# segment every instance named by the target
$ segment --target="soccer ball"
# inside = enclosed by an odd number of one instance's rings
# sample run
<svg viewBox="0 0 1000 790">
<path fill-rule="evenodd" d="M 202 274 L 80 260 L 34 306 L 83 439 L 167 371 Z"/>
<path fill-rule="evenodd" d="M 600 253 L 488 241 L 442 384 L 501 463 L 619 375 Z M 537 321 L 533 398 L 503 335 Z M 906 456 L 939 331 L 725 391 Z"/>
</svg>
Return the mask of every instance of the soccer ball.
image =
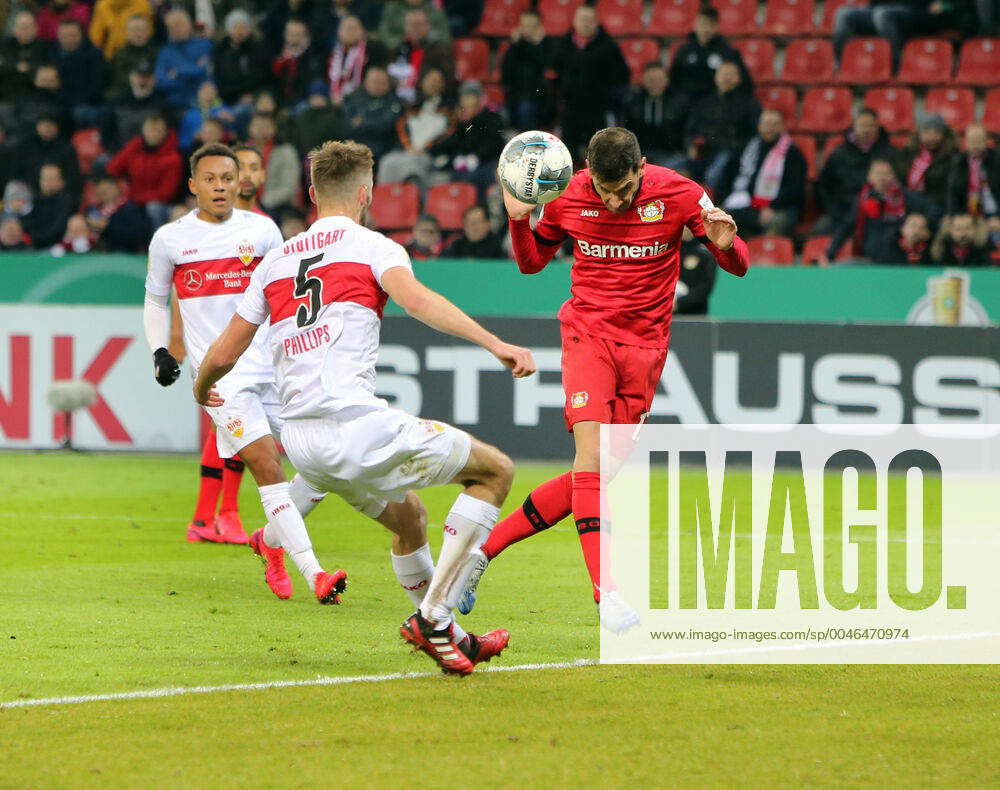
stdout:
<svg viewBox="0 0 1000 790">
<path fill-rule="evenodd" d="M 573 174 L 572 157 L 568 148 L 558 137 L 543 131 L 527 131 L 516 136 L 507 143 L 500 156 L 498 172 L 500 181 L 505 190 L 522 202 L 534 205 L 549 203 L 565 191 Z"/>
</svg>

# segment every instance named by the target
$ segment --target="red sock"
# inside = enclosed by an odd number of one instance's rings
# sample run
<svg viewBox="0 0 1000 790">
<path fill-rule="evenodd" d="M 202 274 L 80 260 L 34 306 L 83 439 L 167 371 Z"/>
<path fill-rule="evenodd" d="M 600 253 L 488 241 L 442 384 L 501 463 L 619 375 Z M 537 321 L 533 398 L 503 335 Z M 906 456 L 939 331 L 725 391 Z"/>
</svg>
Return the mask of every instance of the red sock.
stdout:
<svg viewBox="0 0 1000 790">
<path fill-rule="evenodd" d="M 488 559 L 492 559 L 509 546 L 532 535 L 549 528 L 568 516 L 572 507 L 572 473 L 567 473 L 544 483 L 529 494 L 522 506 L 494 527 L 482 548 Z"/>
<path fill-rule="evenodd" d="M 214 519 L 223 477 L 223 463 L 218 453 L 215 433 L 211 432 L 207 435 L 202 454 L 200 488 L 193 520 L 207 523 Z"/>
<path fill-rule="evenodd" d="M 595 601 L 600 599 L 600 590 L 601 576 L 600 572 L 602 544 L 601 537 L 601 509 L 600 474 L 595 472 L 574 472 L 572 478 L 572 509 L 586 566 L 592 582 Z"/>
<path fill-rule="evenodd" d="M 238 511 L 238 496 L 244 470 L 244 463 L 235 457 L 225 459 L 222 477 L 222 496 L 221 511 Z"/>
</svg>

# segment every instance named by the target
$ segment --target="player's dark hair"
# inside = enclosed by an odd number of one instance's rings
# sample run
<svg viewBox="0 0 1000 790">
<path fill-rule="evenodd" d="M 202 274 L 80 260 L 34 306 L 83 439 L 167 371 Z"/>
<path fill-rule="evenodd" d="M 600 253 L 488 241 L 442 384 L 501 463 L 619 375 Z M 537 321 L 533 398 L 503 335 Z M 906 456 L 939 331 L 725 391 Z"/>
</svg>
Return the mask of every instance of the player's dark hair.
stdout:
<svg viewBox="0 0 1000 790">
<path fill-rule="evenodd" d="M 642 155 L 636 135 L 627 129 L 619 127 L 609 127 L 595 133 L 590 139 L 587 150 L 587 162 L 592 175 L 604 182 L 617 182 L 625 178 L 640 167 Z"/>
<path fill-rule="evenodd" d="M 191 174 L 193 175 L 199 162 L 204 158 L 216 156 L 221 157 L 226 157 L 232 160 L 238 170 L 239 162 L 233 150 L 228 146 L 221 143 L 210 143 L 202 146 L 192 153 L 189 160 Z"/>
<path fill-rule="evenodd" d="M 246 143 L 241 143 L 232 147 L 233 154 L 237 154 L 241 152 L 251 152 L 257 155 L 261 159 L 262 163 L 264 158 L 260 149 L 253 145 Z"/>
</svg>

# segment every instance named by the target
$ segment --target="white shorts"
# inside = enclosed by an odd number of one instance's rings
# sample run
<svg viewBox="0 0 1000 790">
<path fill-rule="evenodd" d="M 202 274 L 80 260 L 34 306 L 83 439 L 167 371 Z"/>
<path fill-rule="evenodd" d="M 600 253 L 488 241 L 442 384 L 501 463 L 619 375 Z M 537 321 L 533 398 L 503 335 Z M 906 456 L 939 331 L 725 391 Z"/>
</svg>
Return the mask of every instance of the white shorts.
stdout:
<svg viewBox="0 0 1000 790">
<path fill-rule="evenodd" d="M 350 419 L 294 419 L 286 421 L 281 433 L 281 440 L 289 459 L 302 477 L 318 490 L 336 493 L 358 510 L 373 518 L 380 516 L 389 501 L 402 503 L 408 490 L 450 483 L 466 465 L 471 449 L 471 438 L 467 433 L 444 423 L 418 418 L 400 410 L 391 408 L 356 410 Z"/>
<path fill-rule="evenodd" d="M 216 388 L 225 402 L 221 407 L 204 408 L 216 425 L 216 441 L 220 458 L 230 458 L 237 455 L 241 449 L 260 438 L 269 435 L 279 437 L 283 422 L 280 417 L 281 404 L 275 385 L 271 383 L 250 383 L 238 380 L 228 385 L 224 380 Z"/>
</svg>

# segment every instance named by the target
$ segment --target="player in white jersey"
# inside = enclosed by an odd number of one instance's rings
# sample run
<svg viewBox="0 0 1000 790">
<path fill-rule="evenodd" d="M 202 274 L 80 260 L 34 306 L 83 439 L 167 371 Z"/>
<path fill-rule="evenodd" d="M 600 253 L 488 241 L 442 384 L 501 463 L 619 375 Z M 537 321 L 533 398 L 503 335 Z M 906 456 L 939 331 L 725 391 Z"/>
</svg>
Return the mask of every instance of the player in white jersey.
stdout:
<svg viewBox="0 0 1000 790">
<path fill-rule="evenodd" d="M 169 333 L 168 295 L 173 284 L 180 302 L 186 350 L 193 370 L 197 371 L 209 346 L 225 327 L 239 303 L 254 271 L 264 254 L 284 243 L 277 227 L 269 217 L 233 208 L 238 184 L 238 159 L 229 147 L 211 143 L 192 154 L 189 187 L 197 199 L 197 208 L 183 217 L 158 229 L 150 242 L 144 320 L 147 339 L 154 352 L 154 371 L 157 382 L 167 387 L 179 376 L 179 366 L 166 349 Z M 226 405 L 205 409 L 215 423 L 219 453 L 224 459 L 239 455 L 256 479 L 269 525 L 279 544 L 289 553 L 321 603 L 337 603 L 346 585 L 345 572 L 324 573 L 315 557 L 302 519 L 323 496 L 297 475 L 291 486 L 286 482 L 274 435 L 280 432 L 279 406 L 264 327 L 252 341 L 242 359 L 217 385 L 226 398 Z M 288 598 L 292 590 L 282 561 L 268 575 L 268 583 L 279 597 Z M 255 552 L 262 553 L 251 539 Z"/>
<path fill-rule="evenodd" d="M 495 522 L 512 481 L 513 465 L 500 451 L 451 426 L 417 418 L 392 407 L 375 395 L 375 370 L 382 310 L 389 297 L 422 323 L 485 347 L 520 378 L 536 371 L 530 351 L 501 341 L 441 296 L 416 281 L 404 248 L 360 224 L 371 201 L 373 157 L 369 148 L 353 142 L 329 142 L 311 153 L 311 197 L 318 207 L 318 220 L 306 231 L 267 254 L 255 272 L 234 318 L 206 355 L 193 389 L 197 401 L 213 407 L 225 403 L 224 395 L 211 389 L 251 345 L 258 327 L 271 319 L 269 338 L 284 421 L 282 443 L 299 472 L 317 489 L 336 492 L 357 508 L 395 531 L 393 564 L 398 578 L 419 608 L 400 628 L 403 638 L 433 658 L 445 672 L 463 675 L 507 645 L 507 633 L 494 631 L 484 648 L 483 637 L 466 646 L 451 614 L 479 547 Z M 437 569 L 432 568 L 422 507 L 412 489 L 457 482 L 464 487 L 446 519 Z M 411 552 L 401 556 L 396 550 L 404 541 Z"/>
</svg>

